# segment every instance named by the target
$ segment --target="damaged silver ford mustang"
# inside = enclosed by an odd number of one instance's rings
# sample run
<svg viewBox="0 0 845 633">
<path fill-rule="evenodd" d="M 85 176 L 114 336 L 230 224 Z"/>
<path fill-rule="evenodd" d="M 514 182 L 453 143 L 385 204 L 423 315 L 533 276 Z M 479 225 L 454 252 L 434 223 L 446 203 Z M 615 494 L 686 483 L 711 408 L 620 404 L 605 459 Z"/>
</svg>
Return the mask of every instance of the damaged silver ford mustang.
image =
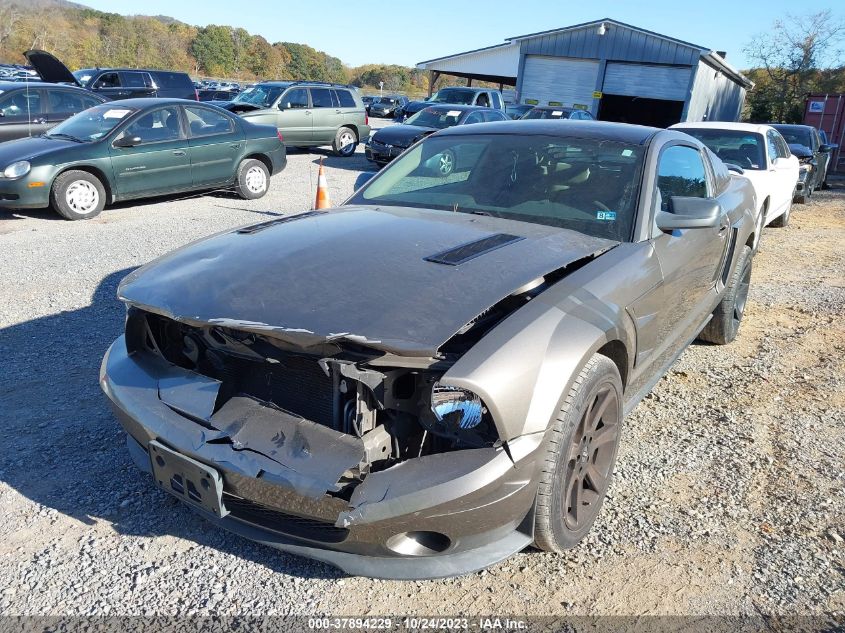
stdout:
<svg viewBox="0 0 845 633">
<path fill-rule="evenodd" d="M 484 568 L 530 545 L 557 552 L 577 545 L 595 521 L 613 470 L 623 419 L 694 338 L 725 344 L 736 336 L 749 289 L 755 202 L 750 184 L 725 166 L 698 141 L 677 131 L 605 123 L 525 121 L 464 126 L 438 133 L 414 145 L 339 208 L 279 218 L 220 234 L 175 251 L 128 275 L 117 292 L 128 307 L 125 334 L 115 341 L 103 361 L 100 382 L 126 432 L 134 461 L 164 488 L 224 528 L 280 549 L 331 563 L 350 573 L 389 578 L 443 577 Z"/>
</svg>

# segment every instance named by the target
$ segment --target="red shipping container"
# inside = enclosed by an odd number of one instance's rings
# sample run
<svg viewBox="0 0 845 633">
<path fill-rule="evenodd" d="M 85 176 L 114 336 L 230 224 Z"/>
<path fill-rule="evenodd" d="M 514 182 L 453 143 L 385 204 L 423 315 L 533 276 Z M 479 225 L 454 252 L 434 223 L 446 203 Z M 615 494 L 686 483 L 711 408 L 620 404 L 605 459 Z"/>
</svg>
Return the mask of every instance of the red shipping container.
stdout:
<svg viewBox="0 0 845 633">
<path fill-rule="evenodd" d="M 829 171 L 845 172 L 845 154 L 842 147 L 845 134 L 845 94 L 810 94 L 805 101 L 804 123 L 825 132 L 829 143 L 840 145 L 833 151 Z"/>
</svg>

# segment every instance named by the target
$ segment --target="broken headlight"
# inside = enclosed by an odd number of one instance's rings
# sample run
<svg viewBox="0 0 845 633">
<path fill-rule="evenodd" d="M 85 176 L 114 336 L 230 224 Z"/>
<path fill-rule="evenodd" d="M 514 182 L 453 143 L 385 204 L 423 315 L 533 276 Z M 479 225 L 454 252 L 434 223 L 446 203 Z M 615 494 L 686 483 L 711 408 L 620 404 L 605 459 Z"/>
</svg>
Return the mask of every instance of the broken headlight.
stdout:
<svg viewBox="0 0 845 633">
<path fill-rule="evenodd" d="M 432 388 L 431 401 L 431 409 L 438 421 L 451 428 L 472 429 L 479 425 L 486 410 L 479 396 L 471 391 L 465 389 L 443 385 L 439 382 L 435 382 Z"/>
</svg>

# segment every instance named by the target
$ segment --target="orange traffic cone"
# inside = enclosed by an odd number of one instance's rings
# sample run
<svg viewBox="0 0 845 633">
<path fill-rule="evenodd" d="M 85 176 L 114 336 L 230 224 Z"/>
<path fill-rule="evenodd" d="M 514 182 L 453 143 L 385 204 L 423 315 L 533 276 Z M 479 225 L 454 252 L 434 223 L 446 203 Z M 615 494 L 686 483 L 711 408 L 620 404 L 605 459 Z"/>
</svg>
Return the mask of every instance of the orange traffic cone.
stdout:
<svg viewBox="0 0 845 633">
<path fill-rule="evenodd" d="M 332 204 L 329 197 L 327 181 L 325 176 L 322 157 L 321 160 L 318 175 L 318 182 L 315 202 L 314 207 L 315 210 L 324 209 L 332 207 Z"/>
</svg>

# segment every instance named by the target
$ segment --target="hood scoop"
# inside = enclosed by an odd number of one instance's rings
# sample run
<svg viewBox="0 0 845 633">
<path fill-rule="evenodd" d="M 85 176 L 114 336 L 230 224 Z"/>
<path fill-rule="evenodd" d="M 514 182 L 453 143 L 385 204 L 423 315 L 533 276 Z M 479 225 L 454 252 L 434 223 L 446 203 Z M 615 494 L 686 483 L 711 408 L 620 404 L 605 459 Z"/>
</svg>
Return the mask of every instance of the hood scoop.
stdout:
<svg viewBox="0 0 845 633">
<path fill-rule="evenodd" d="M 431 256 L 425 257 L 425 261 L 452 266 L 456 266 L 492 251 L 524 239 L 523 237 L 503 233 L 499 233 L 466 243 Z"/>
</svg>

